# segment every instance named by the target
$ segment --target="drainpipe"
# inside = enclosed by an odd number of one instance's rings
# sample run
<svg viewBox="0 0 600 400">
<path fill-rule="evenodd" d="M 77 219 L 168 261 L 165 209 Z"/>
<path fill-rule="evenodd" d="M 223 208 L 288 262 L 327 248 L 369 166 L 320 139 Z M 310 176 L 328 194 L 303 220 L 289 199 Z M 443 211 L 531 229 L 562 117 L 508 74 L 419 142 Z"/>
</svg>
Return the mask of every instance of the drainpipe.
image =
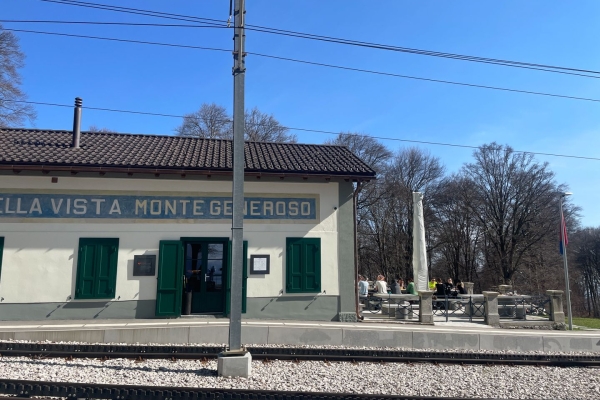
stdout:
<svg viewBox="0 0 600 400">
<path fill-rule="evenodd" d="M 74 115 L 73 126 L 73 131 L 72 146 L 70 147 L 76 148 L 80 148 L 80 141 L 81 133 L 80 126 L 81 122 L 82 104 L 82 99 L 76 96 L 75 101 Z"/>
<path fill-rule="evenodd" d="M 355 298 L 355 309 L 357 320 L 361 320 L 364 318 L 360 315 L 359 308 L 359 299 L 358 292 L 359 288 L 358 283 L 358 256 L 357 229 L 357 196 L 360 191 L 362 182 L 359 181 L 356 188 L 353 193 L 353 209 L 354 251 L 354 264 L 355 292 L 354 290 Z"/>
</svg>

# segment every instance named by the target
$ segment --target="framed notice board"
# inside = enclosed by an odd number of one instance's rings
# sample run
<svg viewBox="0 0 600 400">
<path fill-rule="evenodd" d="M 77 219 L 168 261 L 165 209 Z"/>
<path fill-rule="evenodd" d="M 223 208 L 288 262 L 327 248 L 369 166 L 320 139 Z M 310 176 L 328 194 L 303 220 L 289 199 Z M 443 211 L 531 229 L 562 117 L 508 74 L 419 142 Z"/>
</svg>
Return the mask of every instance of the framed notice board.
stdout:
<svg viewBox="0 0 600 400">
<path fill-rule="evenodd" d="M 251 255 L 250 262 L 250 274 L 270 274 L 270 255 Z"/>
<path fill-rule="evenodd" d="M 156 272 L 156 255 L 135 255 L 134 258 L 133 272 L 133 276 L 154 276 Z"/>
</svg>

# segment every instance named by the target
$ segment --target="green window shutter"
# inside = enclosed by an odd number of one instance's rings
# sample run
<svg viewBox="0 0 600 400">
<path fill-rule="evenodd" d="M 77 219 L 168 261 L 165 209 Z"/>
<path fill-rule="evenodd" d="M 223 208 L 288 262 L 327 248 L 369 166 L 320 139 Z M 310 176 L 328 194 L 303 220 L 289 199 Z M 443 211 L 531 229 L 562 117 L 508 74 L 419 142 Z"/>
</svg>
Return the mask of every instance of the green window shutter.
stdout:
<svg viewBox="0 0 600 400">
<path fill-rule="evenodd" d="M 243 270 L 242 293 L 242 313 L 246 313 L 247 295 L 247 289 L 248 267 L 248 241 L 243 241 Z"/>
<path fill-rule="evenodd" d="M 303 247 L 304 281 L 304 288 L 306 292 L 321 292 L 321 287 L 320 283 L 321 277 L 321 266 L 320 243 L 320 238 L 315 239 L 311 238 L 309 239 L 304 239 Z"/>
<path fill-rule="evenodd" d="M 230 304 L 232 267 L 231 261 L 232 243 L 230 240 L 228 244 L 227 272 L 225 298 L 225 305 L 224 316 L 229 316 L 230 311 L 231 302 Z M 248 241 L 243 241 L 243 270 L 242 293 L 242 313 L 246 313 L 247 295 L 247 288 L 248 268 L 247 264 L 248 260 Z"/>
<path fill-rule="evenodd" d="M 156 310 L 155 315 L 158 317 L 177 317 L 181 315 L 183 290 L 183 246 L 181 241 L 169 240 L 160 241 L 159 248 L 158 276 L 157 281 Z"/>
<path fill-rule="evenodd" d="M 229 239 L 227 249 L 228 250 L 227 257 L 227 276 L 225 280 L 226 285 L 225 290 L 225 306 L 223 314 L 226 318 L 230 313 L 230 307 L 231 283 L 232 261 L 231 263 L 232 257 L 232 241 Z"/>
<path fill-rule="evenodd" d="M 0 237 L 0 278 L 1 280 L 2 262 L 3 255 L 4 243 L 4 237 Z"/>
<path fill-rule="evenodd" d="M 111 299 L 115 297 L 119 239 L 109 239 L 81 238 L 79 242 L 75 299 Z"/>
<path fill-rule="evenodd" d="M 288 293 L 315 293 L 320 292 L 321 286 L 321 267 L 320 238 L 288 238 L 286 249 L 286 288 Z"/>
</svg>

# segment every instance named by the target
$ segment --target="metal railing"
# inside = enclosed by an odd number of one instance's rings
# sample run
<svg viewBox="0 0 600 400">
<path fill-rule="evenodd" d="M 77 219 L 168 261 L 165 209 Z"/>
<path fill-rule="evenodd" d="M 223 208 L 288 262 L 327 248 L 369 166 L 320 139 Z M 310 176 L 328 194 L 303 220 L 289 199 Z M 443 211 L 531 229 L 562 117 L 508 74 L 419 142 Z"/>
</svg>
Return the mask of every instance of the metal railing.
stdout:
<svg viewBox="0 0 600 400">
<path fill-rule="evenodd" d="M 471 322 L 473 322 L 473 318 L 485 318 L 485 301 L 473 299 L 472 297 L 461 297 L 447 296 L 444 297 L 438 296 L 433 300 L 432 308 L 434 316 L 440 316 L 445 317 L 447 323 L 450 316 L 453 316 L 467 319 Z"/>
<path fill-rule="evenodd" d="M 376 315 L 386 319 L 407 320 L 419 321 L 420 298 L 415 296 L 409 300 L 389 298 L 383 298 L 374 296 L 371 292 L 368 296 L 359 296 L 360 301 L 363 306 L 362 310 L 363 316 Z M 387 318 L 383 316 L 387 314 Z"/>
</svg>

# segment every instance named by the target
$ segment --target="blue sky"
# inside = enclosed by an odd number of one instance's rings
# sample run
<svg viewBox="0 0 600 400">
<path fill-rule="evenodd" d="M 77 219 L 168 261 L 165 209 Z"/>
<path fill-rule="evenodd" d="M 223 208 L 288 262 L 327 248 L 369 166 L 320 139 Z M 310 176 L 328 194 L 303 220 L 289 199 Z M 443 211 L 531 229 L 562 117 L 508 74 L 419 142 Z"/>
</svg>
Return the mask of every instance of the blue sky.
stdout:
<svg viewBox="0 0 600 400">
<path fill-rule="evenodd" d="M 285 126 L 336 131 L 355 131 L 375 136 L 479 146 L 494 141 L 520 150 L 594 157 L 600 156 L 600 103 L 487 90 L 329 69 L 250 56 L 247 60 L 246 105 L 274 115 Z M 576 2 L 518 1 L 488 2 L 475 1 L 427 2 L 356 0 L 247 0 L 247 23 L 251 24 L 407 47 L 594 70 L 600 70 L 597 40 L 600 33 L 600 2 L 593 0 Z M 203 102 L 216 102 L 231 110 L 233 86 L 231 53 L 195 50 L 17 33 L 27 60 L 22 72 L 23 88 L 31 101 L 71 104 L 78 95 L 87 106 L 165 113 L 180 115 L 196 110 Z M 600 99 L 600 80 L 325 43 L 247 31 L 247 51 L 414 76 Z M 3 23 L 5 27 L 224 48 L 232 47 L 232 33 L 228 29 L 83 26 Z M 539 161 L 547 161 L 561 183 L 567 183 L 574 194 L 570 200 L 582 207 L 582 223 L 587 226 L 600 226 L 600 161 L 538 156 Z M 179 23 L 175 21 L 42 2 L 38 0 L 3 0 L 2 19 L 37 19 Z M 121 132 L 171 134 L 179 119 L 83 110 L 83 128 L 95 125 Z M 226 20 L 230 3 L 225 0 L 170 1 L 96 0 L 100 3 Z M 38 106 L 37 128 L 71 129 L 72 109 Z M 472 159 L 472 150 L 430 145 L 418 145 L 440 158 L 451 173 Z M 320 143 L 333 136 L 324 134 L 296 132 L 301 142 Z M 408 144 L 395 141 L 384 141 L 393 151 Z"/>
</svg>

